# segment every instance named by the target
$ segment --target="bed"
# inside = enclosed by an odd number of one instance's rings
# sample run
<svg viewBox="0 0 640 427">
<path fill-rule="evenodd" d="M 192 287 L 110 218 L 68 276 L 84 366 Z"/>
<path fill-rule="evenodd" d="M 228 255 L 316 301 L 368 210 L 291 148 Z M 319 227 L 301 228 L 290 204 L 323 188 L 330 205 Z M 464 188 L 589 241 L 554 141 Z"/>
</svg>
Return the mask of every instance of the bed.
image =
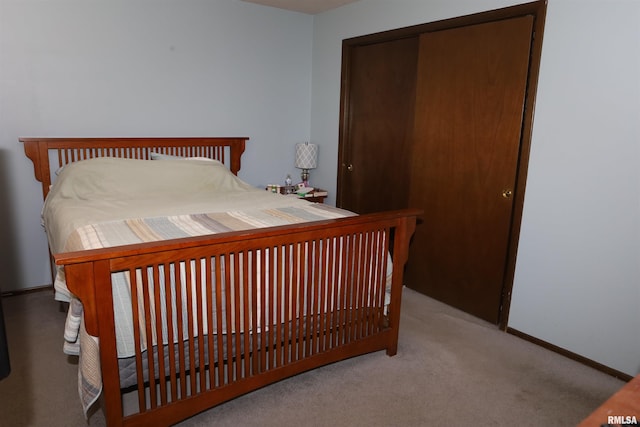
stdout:
<svg viewBox="0 0 640 427">
<path fill-rule="evenodd" d="M 43 219 L 54 263 L 53 273 L 57 299 L 70 301 L 64 339 L 79 356 L 79 392 L 86 411 L 100 395 L 108 425 L 171 425 L 228 400 L 274 382 L 329 363 L 383 349 L 392 357 L 397 351 L 403 270 L 419 210 L 406 210 L 360 215 L 329 206 L 255 189 L 237 178 L 247 138 L 21 138 L 44 196 Z M 135 395 L 135 405 L 123 405 L 124 395 Z"/>
</svg>

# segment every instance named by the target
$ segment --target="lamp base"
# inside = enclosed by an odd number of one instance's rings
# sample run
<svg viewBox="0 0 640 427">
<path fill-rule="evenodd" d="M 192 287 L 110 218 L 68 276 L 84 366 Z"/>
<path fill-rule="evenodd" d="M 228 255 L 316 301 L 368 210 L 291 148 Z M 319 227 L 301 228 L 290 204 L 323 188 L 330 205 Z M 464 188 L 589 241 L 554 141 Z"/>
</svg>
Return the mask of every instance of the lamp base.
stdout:
<svg viewBox="0 0 640 427">
<path fill-rule="evenodd" d="M 309 174 L 309 170 L 307 169 L 303 169 L 301 175 L 301 179 L 304 184 L 304 186 L 308 186 Z"/>
</svg>

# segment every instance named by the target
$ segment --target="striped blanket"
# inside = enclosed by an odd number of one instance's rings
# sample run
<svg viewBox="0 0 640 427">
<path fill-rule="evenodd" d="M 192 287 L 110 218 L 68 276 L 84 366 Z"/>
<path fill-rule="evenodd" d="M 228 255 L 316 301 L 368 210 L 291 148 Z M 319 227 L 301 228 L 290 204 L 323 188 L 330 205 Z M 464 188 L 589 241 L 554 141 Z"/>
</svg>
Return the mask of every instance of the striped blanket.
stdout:
<svg viewBox="0 0 640 427">
<path fill-rule="evenodd" d="M 354 215 L 353 213 L 322 204 L 302 202 L 294 205 L 261 209 L 243 210 L 146 218 L 135 218 L 98 223 L 83 226 L 73 231 L 65 243 L 65 251 L 74 251 L 100 248 L 154 241 L 281 225 L 337 218 Z M 65 353 L 79 355 L 79 390 L 85 413 L 101 394 L 102 382 L 100 371 L 98 339 L 88 335 L 83 327 L 82 314 L 82 305 L 67 289 L 64 280 L 64 271 L 59 269 L 56 281 L 56 292 L 70 296 L 71 303 L 65 329 Z M 122 308 L 130 305 L 129 279 L 122 273 L 113 276 L 113 290 L 118 352 L 119 357 L 128 357 L 134 354 L 133 322 L 131 312 Z"/>
</svg>

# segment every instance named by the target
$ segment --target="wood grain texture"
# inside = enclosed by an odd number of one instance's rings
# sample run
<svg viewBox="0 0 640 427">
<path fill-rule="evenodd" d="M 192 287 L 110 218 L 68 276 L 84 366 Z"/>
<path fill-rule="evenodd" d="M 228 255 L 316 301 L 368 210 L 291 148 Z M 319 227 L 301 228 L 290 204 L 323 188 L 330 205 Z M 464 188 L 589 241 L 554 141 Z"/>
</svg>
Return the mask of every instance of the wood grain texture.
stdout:
<svg viewBox="0 0 640 427">
<path fill-rule="evenodd" d="M 578 425 L 578 427 L 598 427 L 606 425 L 618 425 L 635 424 L 640 423 L 640 375 L 634 378 L 623 387 Z M 631 417 L 629 420 L 625 417 Z"/>
<path fill-rule="evenodd" d="M 515 192 L 519 156 L 533 17 L 527 16 L 473 25 L 423 34 L 420 40 L 414 134 L 411 161 L 412 176 L 409 205 L 425 208 L 424 226 L 417 231 L 407 273 L 409 286 L 426 294 L 491 322 L 498 324 L 512 218 L 513 196 L 503 197 L 503 191 Z"/>
</svg>

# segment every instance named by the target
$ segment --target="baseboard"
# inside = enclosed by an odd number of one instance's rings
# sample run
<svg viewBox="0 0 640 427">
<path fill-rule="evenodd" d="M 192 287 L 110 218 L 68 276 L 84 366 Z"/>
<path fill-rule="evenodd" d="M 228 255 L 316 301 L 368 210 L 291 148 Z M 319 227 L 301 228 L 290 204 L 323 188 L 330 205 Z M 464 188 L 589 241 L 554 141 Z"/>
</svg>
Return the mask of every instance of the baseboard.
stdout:
<svg viewBox="0 0 640 427">
<path fill-rule="evenodd" d="M 609 367 L 570 351 L 524 333 L 515 329 L 508 327 L 506 332 L 525 340 L 531 342 L 544 348 L 559 354 L 602 372 L 611 376 L 627 382 L 634 378 L 632 376 Z"/>
<path fill-rule="evenodd" d="M 3 297 L 8 297 L 22 295 L 36 292 L 47 291 L 47 290 L 53 292 L 53 285 L 45 285 L 43 286 L 35 287 L 24 289 L 20 289 L 2 292 L 1 295 Z"/>
</svg>

